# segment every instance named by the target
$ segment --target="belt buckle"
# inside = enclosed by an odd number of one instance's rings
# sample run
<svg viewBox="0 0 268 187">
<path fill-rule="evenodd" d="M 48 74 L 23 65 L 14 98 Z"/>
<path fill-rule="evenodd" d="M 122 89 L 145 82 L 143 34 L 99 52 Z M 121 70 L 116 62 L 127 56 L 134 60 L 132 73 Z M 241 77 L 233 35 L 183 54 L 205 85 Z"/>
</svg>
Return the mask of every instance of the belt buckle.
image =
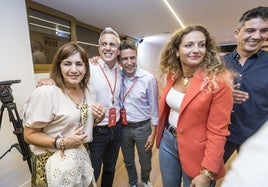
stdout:
<svg viewBox="0 0 268 187">
<path fill-rule="evenodd" d="M 174 127 L 170 126 L 169 129 L 169 130 L 172 134 L 173 136 L 177 136 L 176 129 Z"/>
<path fill-rule="evenodd" d="M 173 129 L 172 133 L 174 136 L 178 136 L 177 135 L 176 129 Z"/>
</svg>

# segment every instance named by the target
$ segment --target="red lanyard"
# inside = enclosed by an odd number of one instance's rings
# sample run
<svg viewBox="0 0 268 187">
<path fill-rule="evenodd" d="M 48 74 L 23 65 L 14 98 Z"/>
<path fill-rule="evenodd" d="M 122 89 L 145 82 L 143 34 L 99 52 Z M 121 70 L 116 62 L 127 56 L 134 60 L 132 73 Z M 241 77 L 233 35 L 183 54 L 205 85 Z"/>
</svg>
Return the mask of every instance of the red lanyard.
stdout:
<svg viewBox="0 0 268 187">
<path fill-rule="evenodd" d="M 124 96 L 124 82 L 123 84 L 124 79 L 122 79 L 122 82 L 123 86 L 122 90 L 123 94 L 122 92 L 123 96 L 123 104 L 125 100 L 125 99 L 130 92 L 133 88 L 135 84 L 137 81 L 138 77 L 135 77 L 133 82 L 131 86 L 128 90 L 126 94 Z"/>
<path fill-rule="evenodd" d="M 113 90 L 112 87 L 108 78 L 106 74 L 100 64 L 99 65 L 99 66 L 101 69 L 103 73 L 110 88 L 110 89 L 112 96 L 112 104 L 114 104 L 114 96 L 116 87 L 117 77 L 117 67 L 115 70 L 115 81 Z"/>
</svg>

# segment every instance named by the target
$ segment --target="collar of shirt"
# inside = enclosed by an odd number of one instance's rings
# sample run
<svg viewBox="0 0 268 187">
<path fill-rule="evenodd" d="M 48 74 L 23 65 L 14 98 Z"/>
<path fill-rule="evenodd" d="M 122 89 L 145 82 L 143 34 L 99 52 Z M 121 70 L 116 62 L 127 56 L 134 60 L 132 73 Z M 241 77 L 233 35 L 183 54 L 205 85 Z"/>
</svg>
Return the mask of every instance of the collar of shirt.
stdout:
<svg viewBox="0 0 268 187">
<path fill-rule="evenodd" d="M 234 58 L 237 62 L 240 58 L 240 54 L 237 52 L 236 48 L 232 53 L 233 60 Z M 263 51 L 264 50 L 259 50 L 258 52 L 249 57 L 250 58 L 254 56 L 256 56 L 258 58 Z"/>
<path fill-rule="evenodd" d="M 98 62 L 102 69 L 107 70 L 108 68 L 111 72 L 112 71 L 117 68 L 117 69 L 121 69 L 120 68 L 117 62 L 115 64 L 111 70 L 108 65 L 100 58 L 98 61 Z"/>
<path fill-rule="evenodd" d="M 123 77 L 124 79 L 128 79 L 132 81 L 136 78 L 135 77 L 139 78 L 144 76 L 144 74 L 142 70 L 142 68 L 141 70 L 138 66 L 137 68 L 134 76 L 130 77 L 127 76 L 123 70 Z"/>
</svg>

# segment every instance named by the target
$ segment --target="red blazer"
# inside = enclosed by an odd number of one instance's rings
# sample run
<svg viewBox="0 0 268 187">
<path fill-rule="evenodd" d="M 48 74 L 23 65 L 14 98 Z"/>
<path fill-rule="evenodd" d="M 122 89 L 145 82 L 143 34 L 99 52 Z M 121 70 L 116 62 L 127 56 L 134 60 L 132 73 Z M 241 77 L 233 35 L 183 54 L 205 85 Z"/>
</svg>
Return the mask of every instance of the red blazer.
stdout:
<svg viewBox="0 0 268 187">
<path fill-rule="evenodd" d="M 181 105 L 180 110 L 180 116 L 177 125 L 177 134 L 179 154 L 182 168 L 187 175 L 192 178 L 196 177 L 200 172 L 201 167 L 206 168 L 216 173 L 215 179 L 222 178 L 225 174 L 223 159 L 224 147 L 226 140 L 226 138 L 229 134 L 228 126 L 230 123 L 230 117 L 233 105 L 232 90 L 229 86 L 221 81 L 218 81 L 218 89 L 213 91 L 215 92 L 200 90 L 203 80 L 202 72 L 197 72 L 189 83 L 188 88 Z M 159 147 L 165 126 L 165 124 L 168 119 L 170 109 L 166 102 L 166 97 L 175 80 L 168 76 L 166 85 L 162 93 L 159 105 L 159 120 L 156 137 L 156 146 Z"/>
</svg>

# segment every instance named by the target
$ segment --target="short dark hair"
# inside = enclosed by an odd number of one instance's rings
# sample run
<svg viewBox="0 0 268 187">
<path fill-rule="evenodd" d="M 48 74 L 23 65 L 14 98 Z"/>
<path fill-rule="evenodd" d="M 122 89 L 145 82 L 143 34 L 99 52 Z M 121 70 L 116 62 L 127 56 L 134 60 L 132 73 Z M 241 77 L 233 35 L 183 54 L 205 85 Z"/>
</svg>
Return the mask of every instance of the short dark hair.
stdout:
<svg viewBox="0 0 268 187">
<path fill-rule="evenodd" d="M 263 20 L 267 20 L 268 18 L 268 7 L 258 6 L 260 7 L 258 7 L 248 10 L 242 14 L 241 18 L 239 19 L 239 23 L 238 27 L 239 29 L 244 26 L 245 22 L 246 22 L 252 19 L 257 18 L 262 18 Z"/>
<path fill-rule="evenodd" d="M 50 72 L 50 78 L 54 80 L 56 85 L 62 89 L 63 90 L 65 90 L 65 83 L 61 70 L 60 65 L 63 60 L 76 53 L 79 53 L 81 56 L 82 61 L 85 63 L 86 73 L 80 84 L 82 88 L 87 88 L 87 84 L 89 80 L 90 76 L 88 57 L 87 53 L 84 48 L 81 47 L 78 43 L 74 42 L 68 42 L 60 47 L 57 51 L 54 57 L 52 62 L 52 66 Z"/>
<path fill-rule="evenodd" d="M 120 47 L 120 51 L 126 49 L 131 49 L 136 51 L 137 53 L 137 48 L 135 44 L 136 43 L 130 40 L 123 40 L 122 42 L 121 40 Z"/>
</svg>

